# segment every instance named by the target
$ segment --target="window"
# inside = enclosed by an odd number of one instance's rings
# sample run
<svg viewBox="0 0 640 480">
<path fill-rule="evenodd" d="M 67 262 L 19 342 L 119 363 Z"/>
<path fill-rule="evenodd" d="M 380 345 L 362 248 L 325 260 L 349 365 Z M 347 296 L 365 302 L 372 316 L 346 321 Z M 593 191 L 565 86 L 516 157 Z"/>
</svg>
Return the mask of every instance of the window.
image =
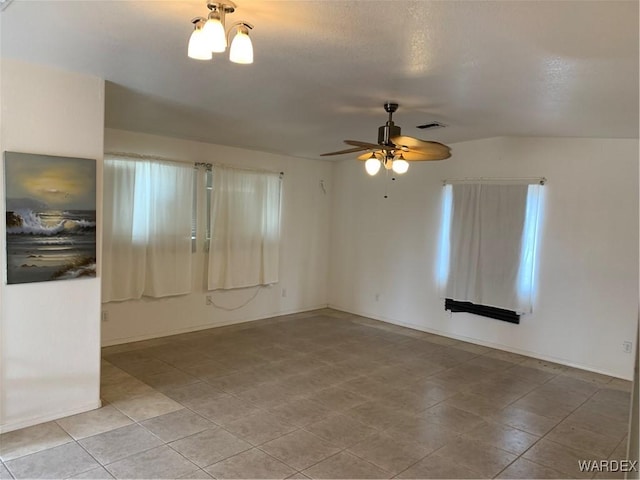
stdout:
<svg viewBox="0 0 640 480">
<path fill-rule="evenodd" d="M 445 185 L 442 217 L 443 221 L 440 242 L 441 247 L 438 275 L 446 299 L 445 308 L 452 311 L 464 311 L 518 323 L 520 314 L 532 311 L 535 282 L 535 262 L 541 189 L 540 185 L 498 183 L 463 183 Z"/>
<path fill-rule="evenodd" d="M 106 157 L 104 164 L 104 177 L 103 288 L 103 301 L 123 300 L 139 298 L 144 295 L 155 297 L 188 293 L 191 289 L 191 243 L 193 199 L 193 165 L 151 160 L 142 160 L 118 157 Z"/>
<path fill-rule="evenodd" d="M 104 223 L 103 302 L 140 298 L 144 296 L 159 297 L 189 293 L 192 289 L 192 254 L 198 241 L 202 241 L 208 254 L 208 286 L 209 290 L 237 288 L 274 283 L 278 281 L 279 260 L 281 179 L 277 173 L 250 171 L 219 166 L 212 171 L 202 164 L 191 165 L 185 163 L 107 156 L 104 165 Z"/>
<path fill-rule="evenodd" d="M 212 233 L 209 252 L 208 285 L 209 290 L 239 288 L 276 283 L 278 279 L 279 259 L 281 176 L 275 173 L 242 170 L 225 167 L 215 167 L 211 195 L 210 229 Z"/>
</svg>

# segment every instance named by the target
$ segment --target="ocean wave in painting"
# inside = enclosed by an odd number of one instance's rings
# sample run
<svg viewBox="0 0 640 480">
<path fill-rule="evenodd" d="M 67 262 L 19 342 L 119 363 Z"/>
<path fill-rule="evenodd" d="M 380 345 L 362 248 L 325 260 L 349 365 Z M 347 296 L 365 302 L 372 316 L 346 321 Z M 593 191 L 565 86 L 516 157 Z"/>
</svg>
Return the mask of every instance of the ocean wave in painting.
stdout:
<svg viewBox="0 0 640 480">
<path fill-rule="evenodd" d="M 20 225 L 16 226 L 8 226 L 6 230 L 8 235 L 23 235 L 54 236 L 63 233 L 76 234 L 80 234 L 85 231 L 94 231 L 96 226 L 96 222 L 77 218 L 70 212 L 63 212 L 57 216 L 60 218 L 52 224 L 45 223 L 41 215 L 29 209 L 19 209 L 12 212 Z"/>
</svg>

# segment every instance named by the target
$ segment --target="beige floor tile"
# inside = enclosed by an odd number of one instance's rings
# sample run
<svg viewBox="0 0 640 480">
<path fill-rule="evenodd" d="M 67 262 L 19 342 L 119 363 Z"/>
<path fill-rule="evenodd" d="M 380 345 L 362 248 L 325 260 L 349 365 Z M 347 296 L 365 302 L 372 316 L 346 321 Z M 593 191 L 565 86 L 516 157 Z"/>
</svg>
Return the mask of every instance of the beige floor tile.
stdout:
<svg viewBox="0 0 640 480">
<path fill-rule="evenodd" d="M 519 458 L 511 464 L 499 474 L 497 478 L 504 479 L 555 479 L 566 478 L 566 474 L 560 472 L 551 468 L 540 465 L 523 458 Z"/>
<path fill-rule="evenodd" d="M 427 395 L 419 394 L 409 390 L 399 390 L 391 396 L 379 399 L 381 403 L 394 409 L 412 414 L 417 414 L 441 402 L 432 398 Z"/>
<path fill-rule="evenodd" d="M 91 437 L 80 440 L 79 443 L 95 458 L 103 465 L 116 461 L 120 459 L 139 452 L 161 445 L 163 442 L 138 424 L 134 424 Z"/>
<path fill-rule="evenodd" d="M 177 369 L 171 369 L 173 370 L 163 372 L 145 375 L 139 375 L 138 378 L 139 378 L 152 387 L 161 391 L 165 389 L 188 385 L 200 381 L 197 377 L 190 375 Z"/>
<path fill-rule="evenodd" d="M 508 370 L 502 371 L 499 375 L 522 380 L 538 384 L 542 384 L 550 380 L 562 371 L 554 371 L 552 367 L 549 367 L 547 363 L 536 361 L 532 363 L 528 360 L 519 364 Z"/>
<path fill-rule="evenodd" d="M 279 437 L 287 433 L 294 431 L 298 428 L 280 420 L 275 416 L 265 412 L 260 411 L 253 414 L 250 414 L 225 425 L 225 429 L 242 439 L 256 446 Z"/>
<path fill-rule="evenodd" d="M 543 436 L 557 425 L 558 421 L 535 413 L 509 406 L 489 418 L 489 420 L 516 428 L 537 436 Z"/>
<path fill-rule="evenodd" d="M 481 417 L 488 417 L 499 412 L 503 406 L 482 396 L 466 393 L 459 393 L 442 402 L 441 405 L 445 405 L 450 406 L 472 413 Z"/>
<path fill-rule="evenodd" d="M 538 359 L 532 358 L 527 358 L 521 365 L 528 368 L 532 368 L 546 372 L 556 375 L 558 374 L 562 374 L 567 371 L 569 367 L 564 366 L 556 363 Z"/>
<path fill-rule="evenodd" d="M 586 409 L 580 408 L 567 417 L 567 421 L 571 422 L 574 426 L 600 434 L 620 439 L 626 435 L 628 430 L 628 419 L 615 419 L 609 416 L 602 415 Z"/>
<path fill-rule="evenodd" d="M 561 423 L 548 433 L 545 438 L 574 449 L 590 453 L 595 458 L 604 459 L 610 456 L 620 441 L 620 438 L 609 437 L 595 432 L 579 428 L 569 420 Z"/>
<path fill-rule="evenodd" d="M 110 361 L 102 360 L 102 398 L 111 406 L 59 421 L 80 443 L 121 468 L 119 476 L 153 475 L 208 479 L 214 471 L 223 476 L 262 476 L 259 471 L 274 469 L 269 476 L 307 478 L 300 469 L 310 476 L 388 476 L 399 472 L 401 477 L 481 477 L 493 475 L 520 477 L 571 476 L 566 470 L 576 462 L 575 453 L 594 456 L 625 456 L 622 446 L 628 425 L 629 383 L 547 362 L 421 332 L 327 309 L 103 349 Z M 8 452 L 3 442 L 8 437 L 13 454 L 24 455 L 72 441 L 61 429 L 49 444 L 44 431 L 24 443 L 20 431 L 0 436 L 0 457 Z M 83 472 L 90 478 L 110 477 L 106 470 L 96 467 Z M 121 426 L 109 413 L 122 420 L 126 415 L 144 424 Z M 183 452 L 164 455 L 163 440 Z M 196 467 L 183 459 L 184 455 L 199 459 Z M 261 450 L 287 457 L 276 459 Z M 503 465 L 523 452 L 524 457 Z M 337 453 L 346 446 L 354 451 Z M 201 469 L 212 464 L 210 474 Z M 537 439 L 555 428 L 544 440 Z"/>
<path fill-rule="evenodd" d="M 523 453 L 537 441 L 541 438 L 528 433 L 508 426 L 492 422 L 481 425 L 463 436 L 466 438 L 485 443 L 514 454 L 519 455 Z"/>
<path fill-rule="evenodd" d="M 6 433 L 0 435 L 0 458 L 5 462 L 26 455 L 34 453 L 70 442 L 73 440 L 61 427 L 54 422 L 48 422 L 42 424 Z"/>
<path fill-rule="evenodd" d="M 141 421 L 175 411 L 183 408 L 183 406 L 158 391 L 153 390 L 150 392 L 125 398 L 112 402 L 112 405 L 129 417 L 136 421 Z"/>
<path fill-rule="evenodd" d="M 348 390 L 346 390 L 338 386 L 321 390 L 313 394 L 311 398 L 315 401 L 331 410 L 344 411 L 372 400 L 370 398 Z"/>
<path fill-rule="evenodd" d="M 279 383 L 273 382 L 274 383 L 263 384 L 251 389 L 241 392 L 235 395 L 240 399 L 264 409 L 275 408 L 291 400 L 290 396 L 283 392 Z"/>
<path fill-rule="evenodd" d="M 255 448 L 241 453 L 209 466 L 205 470 L 215 478 L 220 479 L 256 479 L 260 478 L 275 479 L 282 479 L 287 478 L 296 473 L 294 469 L 258 449 Z"/>
<path fill-rule="evenodd" d="M 422 443 L 411 442 L 406 439 L 395 437 L 382 433 L 378 433 L 348 448 L 348 451 L 394 475 L 399 473 L 420 460 L 433 451 L 433 450 Z"/>
<path fill-rule="evenodd" d="M 600 415 L 612 418 L 616 422 L 620 422 L 624 423 L 628 420 L 629 412 L 629 402 L 621 402 L 609 401 L 595 396 L 590 399 L 580 406 L 580 410 L 584 412 L 596 415 Z"/>
<path fill-rule="evenodd" d="M 92 469 L 100 465 L 84 450 L 77 443 L 73 442 L 62 445 L 15 459 L 7 462 L 6 465 L 16 479 L 56 478 L 66 478 Z"/>
<path fill-rule="evenodd" d="M 282 421 L 300 427 L 316 422 L 333 414 L 335 412 L 314 401 L 306 398 L 302 398 L 284 404 L 269 411 Z"/>
<path fill-rule="evenodd" d="M 592 454 L 569 448 L 546 439 L 542 439 L 535 445 L 522 455 L 524 458 L 533 462 L 559 471 L 566 475 L 575 478 L 590 478 L 593 473 L 580 472 L 579 465 L 579 460 L 588 460 L 592 459 Z"/>
<path fill-rule="evenodd" d="M 437 451 L 437 455 L 449 458 L 458 462 L 465 467 L 473 471 L 480 473 L 482 477 L 494 477 L 518 457 L 517 456 L 500 449 L 490 446 L 486 444 L 464 438 L 458 438 Z"/>
<path fill-rule="evenodd" d="M 101 408 L 80 414 L 64 418 L 57 421 L 58 425 L 60 426 L 68 433 L 77 440 L 109 431 L 131 424 L 132 420 L 111 405 L 108 405 Z"/>
<path fill-rule="evenodd" d="M 192 404 L 203 399 L 211 399 L 222 396 L 226 396 L 229 395 L 216 389 L 210 385 L 204 382 L 195 383 L 183 386 L 163 389 L 163 393 L 168 397 L 177 402 L 188 407 Z"/>
<path fill-rule="evenodd" d="M 599 385 L 603 386 L 609 384 L 613 379 L 613 377 L 597 373 L 579 369 L 570 367 L 565 367 L 563 374 L 569 376 Z"/>
<path fill-rule="evenodd" d="M 83 479 L 90 480 L 88 479 L 104 480 L 108 480 L 114 478 L 104 467 L 100 466 L 87 471 L 77 474 L 68 478 L 73 479 Z"/>
<path fill-rule="evenodd" d="M 599 385 L 577 378 L 563 374 L 562 374 L 555 377 L 542 387 L 551 386 L 560 387 L 561 391 L 565 391 L 580 393 L 587 397 L 597 392 L 599 388 Z"/>
<path fill-rule="evenodd" d="M 137 478 L 170 479 L 174 479 L 181 475 L 194 471 L 195 465 L 167 446 L 160 446 L 149 450 L 138 453 L 113 463 L 106 466 L 107 470 L 116 478 L 123 479 L 128 478 L 132 479 Z"/>
<path fill-rule="evenodd" d="M 344 414 L 353 418 L 361 422 L 369 425 L 377 429 L 383 430 L 388 428 L 399 422 L 407 421 L 414 417 L 412 415 L 392 408 L 385 405 L 380 402 L 373 401 L 355 407 L 344 412 Z"/>
<path fill-rule="evenodd" d="M 357 457 L 347 452 L 341 452 L 328 458 L 305 470 L 302 472 L 311 478 L 318 479 L 340 479 L 344 478 L 355 479 L 378 479 L 391 478 L 390 474 L 384 471 L 368 462 Z"/>
<path fill-rule="evenodd" d="M 400 422 L 385 430 L 385 434 L 406 441 L 423 445 L 430 451 L 434 451 L 456 439 L 460 434 L 453 431 L 446 426 L 431 422 L 428 418 L 419 418 L 413 418 L 408 421 Z"/>
<path fill-rule="evenodd" d="M 339 447 L 327 442 L 312 434 L 302 430 L 298 430 L 260 446 L 262 450 L 290 466 L 300 471 L 305 469 L 315 464 L 340 451 Z"/>
<path fill-rule="evenodd" d="M 626 392 L 632 392 L 633 382 L 626 380 L 615 378 L 605 386 L 610 389 L 620 390 Z"/>
<path fill-rule="evenodd" d="M 240 399 L 240 398 L 228 395 L 223 397 L 217 397 L 200 403 L 202 404 L 190 406 L 194 411 L 204 417 L 218 424 L 224 425 L 252 414 L 258 412 L 259 408 L 255 405 Z"/>
<path fill-rule="evenodd" d="M 443 404 L 439 404 L 426 410 L 421 416 L 429 421 L 443 426 L 456 433 L 465 433 L 484 423 L 484 419 L 476 414 L 448 405 Z"/>
<path fill-rule="evenodd" d="M 163 415 L 141 422 L 141 425 L 158 437 L 164 442 L 168 443 L 202 431 L 216 426 L 212 422 L 186 409 L 182 409 L 174 412 Z"/>
<path fill-rule="evenodd" d="M 454 459 L 431 454 L 410 467 L 396 476 L 396 478 L 415 479 L 478 479 L 483 477 L 480 473 L 472 471 Z"/>
<path fill-rule="evenodd" d="M 210 429 L 176 441 L 168 445 L 172 448 L 200 467 L 205 467 L 242 452 L 251 448 L 250 444 L 236 437 L 230 433 L 220 428 Z"/>
<path fill-rule="evenodd" d="M 176 478 L 182 479 L 203 480 L 207 480 L 213 478 L 213 477 L 202 469 L 198 469 Z"/>
<path fill-rule="evenodd" d="M 509 363 L 518 364 L 528 360 L 528 357 L 521 355 L 505 351 L 499 350 L 495 350 L 486 354 L 487 357 L 493 358 L 509 362 Z"/>
<path fill-rule="evenodd" d="M 377 432 L 374 428 L 347 416 L 338 414 L 334 415 L 305 427 L 305 430 L 339 447 L 344 448 L 348 447 Z"/>
<path fill-rule="evenodd" d="M 3 463 L 0 463 L 0 480 L 8 480 L 13 479 L 13 478 L 10 473 L 7 469 Z"/>
<path fill-rule="evenodd" d="M 511 404 L 512 407 L 519 409 L 528 411 L 554 420 L 559 421 L 571 414 L 576 407 L 574 406 L 569 406 L 547 396 L 540 394 L 534 390 L 534 391 Z"/>
</svg>

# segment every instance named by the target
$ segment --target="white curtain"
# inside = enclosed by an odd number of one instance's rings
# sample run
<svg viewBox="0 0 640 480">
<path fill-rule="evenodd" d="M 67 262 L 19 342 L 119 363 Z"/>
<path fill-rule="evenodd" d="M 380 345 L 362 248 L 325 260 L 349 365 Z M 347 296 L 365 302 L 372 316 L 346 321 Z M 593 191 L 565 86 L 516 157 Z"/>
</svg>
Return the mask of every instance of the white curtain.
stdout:
<svg viewBox="0 0 640 480">
<path fill-rule="evenodd" d="M 136 299 L 144 296 L 159 297 L 190 293 L 192 284 L 191 265 L 191 226 L 193 206 L 194 165 L 157 161 L 107 157 L 104 163 L 103 256 L 102 285 L 103 302 Z"/>
<path fill-rule="evenodd" d="M 280 227 L 280 194 L 281 182 L 279 174 L 243 170 L 215 166 L 213 173 L 213 188 L 211 198 L 211 236 L 208 267 L 208 290 L 239 288 L 276 283 L 278 278 Z"/>
<path fill-rule="evenodd" d="M 453 184 L 452 189 L 451 222 L 449 236 L 449 266 L 445 294 L 446 298 L 521 312 L 531 311 L 535 243 L 537 220 L 537 196 L 530 194 L 529 189 L 537 194 L 539 187 L 522 184 Z M 523 279 L 528 285 L 523 290 Z M 528 201 L 534 197 L 536 202 Z"/>
</svg>

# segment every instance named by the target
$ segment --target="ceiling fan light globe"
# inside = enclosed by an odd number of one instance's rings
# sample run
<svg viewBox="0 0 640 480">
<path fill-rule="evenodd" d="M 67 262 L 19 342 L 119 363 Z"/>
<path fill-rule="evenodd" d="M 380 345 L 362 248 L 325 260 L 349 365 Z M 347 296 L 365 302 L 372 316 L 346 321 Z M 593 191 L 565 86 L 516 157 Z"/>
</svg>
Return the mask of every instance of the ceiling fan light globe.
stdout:
<svg viewBox="0 0 640 480">
<path fill-rule="evenodd" d="M 399 174 L 403 174 L 407 172 L 409 168 L 409 164 L 406 160 L 402 159 L 397 159 L 393 161 L 392 168 L 395 173 Z"/>
<path fill-rule="evenodd" d="M 366 160 L 365 165 L 366 172 L 371 176 L 373 176 L 377 174 L 381 167 L 381 162 L 376 158 L 373 158 L 373 157 Z"/>
<path fill-rule="evenodd" d="M 203 32 L 207 47 L 212 52 L 220 53 L 226 51 L 227 44 L 225 30 L 219 18 L 211 17 L 206 22 L 202 30 Z"/>
<path fill-rule="evenodd" d="M 232 62 L 240 64 L 253 64 L 253 46 L 246 27 L 240 27 L 231 44 L 229 59 Z"/>
<path fill-rule="evenodd" d="M 193 59 L 200 60 L 212 60 L 212 52 L 208 48 L 204 34 L 202 28 L 196 27 L 192 33 L 188 45 L 188 56 Z"/>
</svg>

